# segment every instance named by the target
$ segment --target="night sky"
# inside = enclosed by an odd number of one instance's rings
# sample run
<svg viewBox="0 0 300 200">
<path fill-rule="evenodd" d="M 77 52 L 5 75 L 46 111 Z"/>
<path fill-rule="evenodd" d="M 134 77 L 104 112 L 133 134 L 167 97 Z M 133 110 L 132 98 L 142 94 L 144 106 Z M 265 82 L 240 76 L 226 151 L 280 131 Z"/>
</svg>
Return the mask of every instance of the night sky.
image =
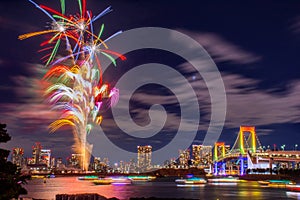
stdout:
<svg viewBox="0 0 300 200">
<path fill-rule="evenodd" d="M 87 0 L 87 9 L 92 11 L 95 15 L 111 5 L 113 10 L 94 24 L 95 29 L 105 22 L 104 39 L 120 30 L 124 31 L 144 27 L 160 27 L 181 32 L 200 44 L 212 59 L 220 73 L 224 84 L 226 95 L 226 120 L 219 140 L 233 145 L 241 124 L 255 126 L 261 145 L 286 145 L 286 149 L 292 149 L 300 140 L 300 62 L 299 58 L 300 40 L 300 2 L 291 0 L 283 1 L 225 1 L 149 1 L 133 0 L 125 1 Z M 125 109 L 121 101 L 129 101 L 128 109 L 131 119 L 120 117 L 118 124 L 110 109 L 103 112 L 104 118 L 102 127 L 95 126 L 90 136 L 96 151 L 92 154 L 109 157 L 111 160 L 126 159 L 112 156 L 112 152 L 120 155 L 117 149 L 108 149 L 107 142 L 102 143 L 94 140 L 93 136 L 104 132 L 99 140 L 108 141 L 128 152 L 135 152 L 137 145 L 151 144 L 154 150 L 161 149 L 175 138 L 179 124 L 183 123 L 181 133 L 189 135 L 195 125 L 197 126 L 197 134 L 190 144 L 202 144 L 210 122 L 212 105 L 206 83 L 201 76 L 184 58 L 164 50 L 147 48 L 126 53 L 127 61 L 117 60 L 117 67 L 109 66 L 104 74 L 104 79 L 112 84 L 120 87 L 120 103 L 115 108 Z M 44 148 L 51 148 L 54 156 L 66 158 L 72 153 L 73 138 L 71 129 L 66 127 L 55 133 L 50 134 L 47 126 L 56 119 L 57 115 L 44 101 L 43 92 L 39 81 L 47 70 L 40 59 L 44 53 L 38 53 L 39 44 L 46 38 L 42 36 L 34 37 L 22 41 L 18 40 L 18 36 L 25 33 L 47 29 L 50 19 L 27 0 L 7 0 L 1 2 L 1 31 L 0 84 L 0 122 L 5 123 L 12 140 L 1 146 L 5 148 L 24 147 L 26 156 L 31 155 L 31 147 L 36 142 L 41 142 Z M 168 88 L 156 82 L 153 76 L 164 76 L 164 72 L 150 73 L 147 79 L 144 75 L 127 78 L 118 86 L 118 82 L 124 75 L 138 66 L 146 64 L 151 69 L 151 62 L 166 65 L 180 73 L 192 87 L 183 85 L 169 74 L 169 79 L 173 81 L 174 88 Z M 199 121 L 189 118 L 185 121 L 180 118 L 183 112 L 179 103 L 180 99 L 187 99 L 193 89 L 196 94 L 201 117 Z M 139 82 L 143 78 L 154 81 L 150 84 L 140 85 L 131 96 L 127 89 L 133 80 Z M 147 128 L 147 133 L 153 129 L 153 134 L 139 137 L 140 132 L 133 129 L 132 123 Z M 72 14 L 78 10 L 76 1 L 66 0 L 67 13 Z M 53 1 L 37 0 L 36 2 L 59 10 L 59 0 Z M 186 111 L 192 115 L 196 112 L 191 109 Z M 157 132 L 156 122 L 162 126 Z M 176 156 L 179 152 L 173 152 L 170 157 Z M 150 110 L 152 105 L 162 105 Z M 123 130 L 132 131 L 127 134 Z M 123 129 L 117 127 L 121 124 Z M 176 44 L 176 38 L 172 38 Z"/>
</svg>

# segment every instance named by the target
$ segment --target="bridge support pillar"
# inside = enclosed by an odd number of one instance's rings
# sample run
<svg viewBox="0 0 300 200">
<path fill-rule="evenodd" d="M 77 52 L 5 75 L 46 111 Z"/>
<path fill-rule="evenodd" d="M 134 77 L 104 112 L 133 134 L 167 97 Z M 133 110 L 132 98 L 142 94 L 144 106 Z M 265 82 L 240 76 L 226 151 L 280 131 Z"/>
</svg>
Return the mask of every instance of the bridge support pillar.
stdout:
<svg viewBox="0 0 300 200">
<path fill-rule="evenodd" d="M 239 158 L 240 164 L 240 175 L 244 175 L 244 160 L 242 155 L 241 154 Z"/>
<path fill-rule="evenodd" d="M 226 175 L 226 163 L 224 161 L 222 164 L 222 175 Z"/>
<path fill-rule="evenodd" d="M 218 175 L 218 162 L 214 162 L 214 175 Z"/>
<path fill-rule="evenodd" d="M 294 160 L 293 162 L 291 162 L 292 169 L 293 169 L 294 171 L 295 167 L 296 164 Z"/>
<path fill-rule="evenodd" d="M 269 165 L 270 173 L 272 176 L 273 168 L 272 170 L 273 162 L 273 158 L 270 158 L 269 161 Z"/>
</svg>

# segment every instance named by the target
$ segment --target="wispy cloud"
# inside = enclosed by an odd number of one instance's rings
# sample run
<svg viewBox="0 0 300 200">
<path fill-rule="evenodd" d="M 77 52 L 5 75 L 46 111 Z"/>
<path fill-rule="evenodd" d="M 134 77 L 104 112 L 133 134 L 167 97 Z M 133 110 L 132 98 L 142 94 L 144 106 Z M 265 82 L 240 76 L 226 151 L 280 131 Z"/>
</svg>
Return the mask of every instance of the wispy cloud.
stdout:
<svg viewBox="0 0 300 200">
<path fill-rule="evenodd" d="M 246 64 L 255 62 L 260 61 L 262 57 L 261 56 L 249 51 L 238 45 L 234 44 L 223 37 L 215 33 L 195 32 L 193 32 L 185 30 L 179 30 L 179 31 L 184 33 L 191 37 L 201 44 L 208 52 L 216 62 L 230 62 L 234 64 Z"/>
<path fill-rule="evenodd" d="M 257 81 L 252 79 L 246 78 L 239 75 L 227 74 L 223 74 L 223 79 L 225 84 L 228 102 L 227 122 L 225 126 L 232 127 L 236 127 L 242 124 L 263 125 L 269 125 L 277 123 L 299 123 L 300 121 L 299 103 L 300 95 L 300 81 L 295 81 L 292 83 L 288 93 L 281 96 L 273 95 L 267 91 L 259 90 L 248 90 L 247 88 L 252 87 L 254 88 Z M 243 85 L 245 88 L 244 90 Z"/>
<path fill-rule="evenodd" d="M 2 26 L 2 28 L 11 31 L 15 31 L 20 32 L 21 29 L 23 33 L 30 32 L 31 32 L 39 30 L 40 28 L 31 24 L 27 22 L 23 22 L 19 20 L 16 20 L 8 18 L 0 17 L 0 22 Z"/>
<path fill-rule="evenodd" d="M 295 18 L 294 18 L 291 23 L 290 30 L 295 33 L 298 34 L 300 33 L 300 16 L 299 16 Z"/>
<path fill-rule="evenodd" d="M 299 103 L 300 95 L 300 82 L 296 81 L 291 84 L 292 86 L 286 94 L 281 96 L 273 95 L 266 90 L 257 89 L 258 80 L 247 78 L 241 75 L 234 74 L 222 73 L 222 77 L 224 82 L 227 98 L 227 113 L 225 127 L 228 128 L 236 128 L 242 125 L 255 125 L 253 126 L 270 125 L 276 123 L 299 123 L 300 121 Z M 135 94 L 133 99 L 137 105 L 151 105 L 153 102 L 173 106 L 180 106 L 178 99 L 184 99 L 185 103 L 189 104 L 189 101 L 192 97 L 192 92 L 187 85 L 181 84 L 180 80 L 173 79 L 174 83 L 176 86 L 174 92 L 175 96 L 167 96 L 150 94 L 146 92 Z M 197 92 L 199 104 L 201 108 L 199 111 L 205 113 L 201 116 L 201 120 L 208 122 L 210 121 L 211 105 L 210 107 L 211 100 L 203 80 L 198 80 L 191 83 Z M 121 90 L 123 94 L 120 99 L 121 103 L 117 105 L 118 109 L 122 109 L 125 113 L 129 109 L 128 104 L 122 103 L 122 101 L 130 99 L 129 92 L 125 89 Z M 132 121 L 129 121 L 127 117 L 120 117 L 118 119 L 121 126 L 126 130 L 133 130 Z M 152 117 L 158 122 L 165 121 L 166 110 L 156 110 Z M 139 114 L 136 116 L 145 116 L 141 120 L 148 120 L 148 114 L 149 110 L 142 107 L 131 110 Z M 195 123 L 199 123 L 192 119 L 186 119 L 183 126 L 186 131 L 191 131 Z M 168 114 L 172 122 L 178 123 L 181 119 L 180 113 L 168 113 Z M 199 130 L 203 130 L 208 127 L 199 125 Z M 192 114 L 195 110 L 188 110 L 188 113 Z M 175 124 L 169 123 L 170 127 Z M 184 63 L 181 67 L 185 67 Z"/>
</svg>

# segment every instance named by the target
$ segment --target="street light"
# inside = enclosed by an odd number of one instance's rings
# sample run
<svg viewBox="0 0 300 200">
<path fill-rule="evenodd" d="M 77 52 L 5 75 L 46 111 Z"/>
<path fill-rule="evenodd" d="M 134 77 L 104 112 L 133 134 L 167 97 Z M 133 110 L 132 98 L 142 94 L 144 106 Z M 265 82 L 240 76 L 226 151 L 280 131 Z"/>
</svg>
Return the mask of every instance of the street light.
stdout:
<svg viewBox="0 0 300 200">
<path fill-rule="evenodd" d="M 295 144 L 295 152 L 297 150 L 298 144 Z"/>
<path fill-rule="evenodd" d="M 285 144 L 281 146 L 281 147 L 284 152 L 285 145 Z"/>
</svg>

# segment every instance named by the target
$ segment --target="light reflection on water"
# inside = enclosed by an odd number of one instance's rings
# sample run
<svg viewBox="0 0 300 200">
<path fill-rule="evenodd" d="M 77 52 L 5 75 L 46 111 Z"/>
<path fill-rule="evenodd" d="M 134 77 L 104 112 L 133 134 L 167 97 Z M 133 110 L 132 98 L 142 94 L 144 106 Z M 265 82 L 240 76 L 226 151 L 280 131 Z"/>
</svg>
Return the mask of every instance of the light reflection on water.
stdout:
<svg viewBox="0 0 300 200">
<path fill-rule="evenodd" d="M 55 178 L 47 179 L 46 183 L 43 183 L 43 179 L 35 179 L 28 182 L 28 185 L 25 186 L 29 194 L 21 197 L 27 197 L 43 199 L 55 199 L 55 194 L 60 194 L 97 193 L 109 198 L 114 197 L 121 199 L 128 199 L 131 197 L 150 197 L 173 198 L 211 199 L 228 200 L 237 200 L 252 199 L 256 200 L 293 199 L 297 199 L 299 196 L 288 195 L 285 189 L 271 188 L 263 188 L 255 182 L 238 183 L 233 185 L 227 184 L 221 184 L 215 185 L 207 184 L 200 187 L 180 187 L 176 186 L 175 182 L 152 182 L 140 183 L 129 185 L 95 185 L 89 181 L 81 181 L 77 180 L 77 177 L 59 177 Z"/>
</svg>

